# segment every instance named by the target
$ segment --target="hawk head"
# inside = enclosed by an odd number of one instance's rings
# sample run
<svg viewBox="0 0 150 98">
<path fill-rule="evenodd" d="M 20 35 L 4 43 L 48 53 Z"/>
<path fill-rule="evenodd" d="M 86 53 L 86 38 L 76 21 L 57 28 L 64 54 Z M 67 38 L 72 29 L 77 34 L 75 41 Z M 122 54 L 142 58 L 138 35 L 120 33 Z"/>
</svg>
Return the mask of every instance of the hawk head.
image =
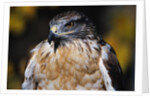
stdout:
<svg viewBox="0 0 150 98">
<path fill-rule="evenodd" d="M 51 42 L 52 41 L 56 42 L 58 43 L 70 40 L 77 39 L 95 38 L 97 37 L 97 35 L 95 27 L 93 23 L 87 16 L 80 12 L 74 11 L 67 11 L 69 12 L 62 13 L 56 16 L 51 20 L 49 24 L 50 26 L 50 33 L 48 37 L 48 40 L 50 44 Z"/>
</svg>

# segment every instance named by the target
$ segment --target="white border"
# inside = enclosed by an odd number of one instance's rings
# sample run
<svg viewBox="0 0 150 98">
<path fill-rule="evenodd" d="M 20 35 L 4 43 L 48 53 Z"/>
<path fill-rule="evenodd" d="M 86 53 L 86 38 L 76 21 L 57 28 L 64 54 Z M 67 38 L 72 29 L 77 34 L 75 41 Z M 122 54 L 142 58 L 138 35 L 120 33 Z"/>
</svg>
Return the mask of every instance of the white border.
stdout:
<svg viewBox="0 0 150 98">
<path fill-rule="evenodd" d="M 1 82 L 1 92 L 6 94 L 44 94 L 59 95 L 57 94 L 64 95 L 72 95 L 76 94 L 87 95 L 109 95 L 138 95 L 142 93 L 142 74 L 143 54 L 143 35 L 144 31 L 143 24 L 143 12 L 144 4 L 143 0 L 131 0 L 133 1 L 127 0 L 115 0 L 103 1 L 104 0 L 97 1 L 99 0 L 94 0 L 90 1 L 86 0 L 86 2 L 83 0 L 80 2 L 73 1 L 73 0 L 70 3 L 69 0 L 66 0 L 65 2 L 57 0 L 57 3 L 56 1 L 50 2 L 51 1 L 41 2 L 41 0 L 40 0 L 37 2 L 28 2 L 21 1 L 13 2 L 9 2 L 9 0 L 6 1 L 4 5 L 4 20 L 3 44 L 2 51 L 3 49 L 2 56 L 2 70 L 2 74 L 0 77 L 2 81 Z M 9 18 L 10 6 L 59 6 L 61 5 L 71 6 L 78 5 L 136 5 L 136 53 L 135 72 L 135 91 L 123 91 L 125 92 L 119 91 L 115 92 L 109 91 L 105 92 L 107 91 L 59 91 L 53 90 L 49 91 L 45 90 L 40 91 L 26 90 L 7 90 L 7 78 L 8 54 L 8 44 L 9 26 Z"/>
<path fill-rule="evenodd" d="M 150 0 L 145 0 L 145 4 L 146 14 L 146 20 L 145 18 L 146 25 L 147 39 L 147 52 L 148 56 L 147 54 L 148 60 L 147 58 L 148 62 L 148 65 L 150 65 L 150 32 L 149 34 L 150 30 L 150 27 L 149 29 L 150 23 L 150 10 L 149 12 L 150 8 L 150 5 L 149 7 L 150 1 Z M 150 78 L 150 66 L 148 66 L 148 74 L 149 80 Z M 150 79 L 148 82 L 150 85 Z M 150 90 L 150 86 L 149 84 L 149 88 Z M 150 91 L 149 90 L 149 92 L 150 92 Z"/>
</svg>

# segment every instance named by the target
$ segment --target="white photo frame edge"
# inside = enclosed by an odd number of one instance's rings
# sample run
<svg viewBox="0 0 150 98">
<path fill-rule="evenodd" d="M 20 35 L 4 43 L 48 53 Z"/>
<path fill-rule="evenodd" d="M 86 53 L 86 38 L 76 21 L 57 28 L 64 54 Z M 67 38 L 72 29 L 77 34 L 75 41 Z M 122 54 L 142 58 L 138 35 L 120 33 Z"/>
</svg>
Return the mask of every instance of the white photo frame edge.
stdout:
<svg viewBox="0 0 150 98">
<path fill-rule="evenodd" d="M 2 66 L 1 72 L 2 70 L 1 77 L 1 92 L 4 93 L 14 93 L 33 94 L 53 94 L 51 95 L 60 94 L 87 94 L 107 95 L 119 95 L 117 94 L 126 95 L 138 95 L 142 93 L 142 74 L 143 56 L 143 47 L 139 47 L 142 46 L 143 46 L 144 40 L 144 34 L 142 33 L 140 33 L 144 31 L 143 20 L 144 22 L 144 15 L 142 15 L 140 14 L 144 12 L 144 4 L 143 0 L 135 0 L 131 1 L 125 0 L 120 1 L 116 0 L 103 1 L 104 0 L 99 1 L 95 0 L 92 0 L 92 2 L 87 0 L 86 2 L 80 1 L 82 2 L 74 2 L 74 3 L 67 1 L 65 2 L 57 0 L 60 2 L 54 2 L 49 1 L 45 2 L 26 2 L 22 1 L 18 2 L 5 2 L 4 5 L 4 23 L 2 45 L 2 64 L 1 68 Z M 9 28 L 9 21 L 10 7 L 13 6 L 59 6 L 62 5 L 67 5 L 65 6 L 74 5 L 136 5 L 136 51 L 135 70 L 135 91 L 119 91 L 115 92 L 109 91 L 108 92 L 104 91 L 57 91 L 53 90 L 49 91 L 39 91 L 15 90 L 7 90 L 7 78 L 8 56 L 8 52 Z M 138 40 L 139 39 L 141 40 Z"/>
</svg>

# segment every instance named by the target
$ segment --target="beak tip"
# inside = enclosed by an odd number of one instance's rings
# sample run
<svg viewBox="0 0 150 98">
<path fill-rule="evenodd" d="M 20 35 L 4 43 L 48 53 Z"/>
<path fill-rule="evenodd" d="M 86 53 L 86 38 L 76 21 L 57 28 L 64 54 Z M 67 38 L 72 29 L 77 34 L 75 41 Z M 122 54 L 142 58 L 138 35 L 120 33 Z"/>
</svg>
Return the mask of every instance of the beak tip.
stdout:
<svg viewBox="0 0 150 98">
<path fill-rule="evenodd" d="M 48 41 L 50 45 L 52 40 L 53 41 L 55 38 L 55 34 L 51 32 L 50 33 L 48 37 Z"/>
</svg>

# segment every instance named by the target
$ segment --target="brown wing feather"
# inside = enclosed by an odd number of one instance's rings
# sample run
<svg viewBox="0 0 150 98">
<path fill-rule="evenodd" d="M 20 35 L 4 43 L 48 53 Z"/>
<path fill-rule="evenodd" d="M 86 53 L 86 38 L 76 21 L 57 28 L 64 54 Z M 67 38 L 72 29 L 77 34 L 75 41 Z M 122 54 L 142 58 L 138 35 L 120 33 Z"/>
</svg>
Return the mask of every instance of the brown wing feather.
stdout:
<svg viewBox="0 0 150 98">
<path fill-rule="evenodd" d="M 112 52 L 111 52 L 107 55 L 109 55 L 109 59 L 107 60 L 103 60 L 104 63 L 106 67 L 109 72 L 109 74 L 112 80 L 112 84 L 116 90 L 122 90 L 123 89 L 122 86 L 122 77 L 123 79 L 122 71 L 120 67 L 120 65 L 115 54 Z"/>
<path fill-rule="evenodd" d="M 113 48 L 108 44 L 102 40 L 100 43 L 100 45 L 102 49 L 101 51 L 104 52 L 105 55 L 104 56 L 105 56 L 107 57 L 103 57 L 103 54 L 102 55 L 102 60 L 106 69 L 107 69 L 108 73 L 108 75 L 109 75 L 111 79 L 111 83 L 112 85 L 115 89 L 116 90 L 122 90 L 123 88 L 123 83 L 122 85 L 123 81 L 122 80 L 123 76 L 121 68 L 118 60 L 116 56 L 116 54 Z"/>
</svg>

